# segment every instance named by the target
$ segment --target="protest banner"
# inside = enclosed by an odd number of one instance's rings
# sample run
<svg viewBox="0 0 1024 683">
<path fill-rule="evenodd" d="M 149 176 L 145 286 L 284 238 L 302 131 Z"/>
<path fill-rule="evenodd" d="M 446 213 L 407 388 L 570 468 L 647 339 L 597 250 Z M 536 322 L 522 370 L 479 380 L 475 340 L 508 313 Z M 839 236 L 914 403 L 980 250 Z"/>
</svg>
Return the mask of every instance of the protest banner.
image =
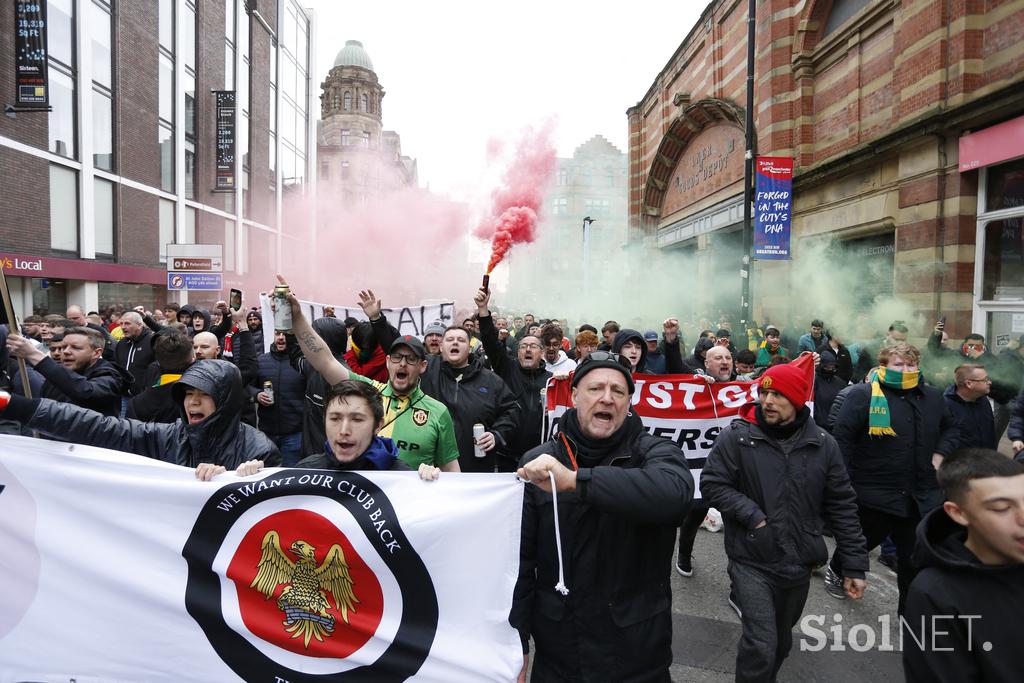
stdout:
<svg viewBox="0 0 1024 683">
<path fill-rule="evenodd" d="M 519 635 L 507 622 L 517 577 L 523 489 L 512 474 L 443 476 L 436 482 L 422 482 L 414 472 L 352 472 L 274 468 L 243 479 L 229 471 L 210 482 L 197 482 L 192 470 L 133 455 L 78 445 L 5 436 L 0 437 L 0 659 L 0 681 L 407 681 L 513 681 L 524 663 Z"/>
</svg>

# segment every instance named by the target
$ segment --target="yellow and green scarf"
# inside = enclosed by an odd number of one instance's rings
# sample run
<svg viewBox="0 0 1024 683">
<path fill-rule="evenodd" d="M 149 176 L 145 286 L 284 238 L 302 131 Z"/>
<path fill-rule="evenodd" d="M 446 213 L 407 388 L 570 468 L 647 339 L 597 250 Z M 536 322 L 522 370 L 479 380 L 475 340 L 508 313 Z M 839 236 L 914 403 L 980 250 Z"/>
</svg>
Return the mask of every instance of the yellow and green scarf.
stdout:
<svg viewBox="0 0 1024 683">
<path fill-rule="evenodd" d="M 880 366 L 870 379 L 871 387 L 871 396 L 869 405 L 868 432 L 869 436 L 896 436 L 896 432 L 892 429 L 888 403 L 881 387 L 883 385 L 897 389 L 912 389 L 918 385 L 919 377 L 919 371 L 907 372 L 900 372 Z"/>
</svg>

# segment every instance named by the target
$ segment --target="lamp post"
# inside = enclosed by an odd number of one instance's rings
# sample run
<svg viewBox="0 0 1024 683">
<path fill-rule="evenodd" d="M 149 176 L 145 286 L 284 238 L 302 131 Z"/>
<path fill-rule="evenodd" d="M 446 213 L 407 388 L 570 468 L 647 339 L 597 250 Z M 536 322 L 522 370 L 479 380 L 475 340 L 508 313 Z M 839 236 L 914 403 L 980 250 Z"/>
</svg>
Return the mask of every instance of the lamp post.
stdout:
<svg viewBox="0 0 1024 683">
<path fill-rule="evenodd" d="M 584 298 L 589 294 L 589 276 L 588 267 L 589 263 L 590 225 L 597 219 L 593 219 L 589 216 L 583 217 L 583 241 L 582 258 L 583 286 Z"/>
<path fill-rule="evenodd" d="M 753 228 L 751 222 L 751 214 L 754 155 L 754 113 L 755 35 L 756 11 L 756 0 L 749 0 L 748 5 L 746 109 L 745 114 L 745 152 L 743 198 L 743 250 L 740 267 L 741 287 L 741 306 L 740 313 L 742 325 L 752 319 L 751 284 L 753 267 L 751 257 L 753 238 Z"/>
</svg>

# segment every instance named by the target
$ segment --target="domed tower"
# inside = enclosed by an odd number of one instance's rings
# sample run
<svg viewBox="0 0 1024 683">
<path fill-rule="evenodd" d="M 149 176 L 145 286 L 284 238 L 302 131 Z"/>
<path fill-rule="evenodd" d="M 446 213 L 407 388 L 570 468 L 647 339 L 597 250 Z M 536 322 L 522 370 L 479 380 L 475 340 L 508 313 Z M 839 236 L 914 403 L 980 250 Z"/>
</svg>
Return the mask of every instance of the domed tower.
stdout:
<svg viewBox="0 0 1024 683">
<path fill-rule="evenodd" d="M 380 149 L 382 126 L 381 102 L 385 93 L 379 82 L 371 59 L 360 41 L 349 39 L 336 57 L 334 64 L 322 85 L 321 106 L 320 145 L 349 146 L 366 149 Z"/>
</svg>

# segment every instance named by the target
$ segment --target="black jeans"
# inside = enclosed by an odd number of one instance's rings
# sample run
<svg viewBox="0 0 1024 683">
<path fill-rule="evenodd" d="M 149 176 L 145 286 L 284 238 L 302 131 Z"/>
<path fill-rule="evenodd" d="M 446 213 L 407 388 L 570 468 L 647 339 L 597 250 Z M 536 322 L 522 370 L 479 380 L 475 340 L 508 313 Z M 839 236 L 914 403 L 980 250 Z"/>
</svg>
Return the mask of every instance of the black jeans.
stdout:
<svg viewBox="0 0 1024 683">
<path fill-rule="evenodd" d="M 882 542 L 886 537 L 890 537 L 896 548 L 897 566 L 897 580 L 899 592 L 898 613 L 903 614 L 907 591 L 917 571 L 910 559 L 916 542 L 916 529 L 920 521 L 919 516 L 902 517 L 858 505 L 858 514 L 862 530 L 866 543 L 866 551 L 870 552 Z M 834 552 L 829 565 L 837 575 L 842 576 L 842 565 L 838 552 Z"/>
<path fill-rule="evenodd" d="M 809 579 L 793 586 L 780 584 L 776 579 L 756 568 L 730 559 L 728 569 L 732 584 L 732 594 L 742 612 L 742 633 L 737 650 L 735 677 L 736 683 L 774 683 L 784 660 L 791 650 L 793 641 L 792 629 L 800 619 L 808 594 Z"/>
<path fill-rule="evenodd" d="M 692 506 L 679 528 L 679 538 L 678 559 L 682 562 L 688 562 L 692 554 L 695 539 L 700 527 L 706 516 L 710 506 L 699 499 L 694 501 Z"/>
</svg>

